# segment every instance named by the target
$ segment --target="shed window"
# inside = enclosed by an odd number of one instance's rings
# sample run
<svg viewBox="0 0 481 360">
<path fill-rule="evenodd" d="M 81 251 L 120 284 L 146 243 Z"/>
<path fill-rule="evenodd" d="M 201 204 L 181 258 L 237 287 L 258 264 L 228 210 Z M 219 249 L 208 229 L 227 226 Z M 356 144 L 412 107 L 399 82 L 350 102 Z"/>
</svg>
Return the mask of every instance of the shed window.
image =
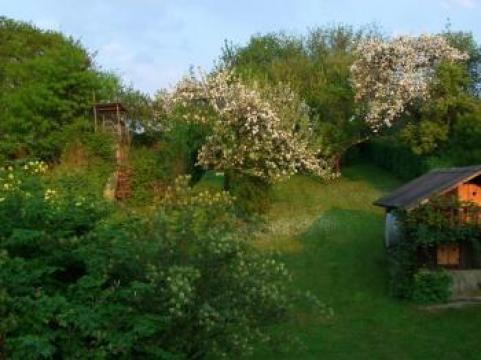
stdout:
<svg viewBox="0 0 481 360">
<path fill-rule="evenodd" d="M 450 244 L 448 245 L 439 245 L 437 248 L 437 264 L 444 266 L 459 266 L 460 262 L 460 249 L 458 244 Z"/>
</svg>

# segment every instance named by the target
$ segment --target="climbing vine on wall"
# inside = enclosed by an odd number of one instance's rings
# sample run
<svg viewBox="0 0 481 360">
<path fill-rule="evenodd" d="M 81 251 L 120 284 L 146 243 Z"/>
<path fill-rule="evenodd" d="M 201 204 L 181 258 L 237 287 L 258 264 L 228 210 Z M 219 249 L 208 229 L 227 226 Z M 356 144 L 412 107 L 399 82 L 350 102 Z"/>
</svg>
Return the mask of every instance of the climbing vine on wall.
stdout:
<svg viewBox="0 0 481 360">
<path fill-rule="evenodd" d="M 473 254 L 473 266 L 481 266 L 481 207 L 471 203 L 460 202 L 454 199 L 438 198 L 411 211 L 399 211 L 398 216 L 401 225 L 402 239 L 389 248 L 390 260 L 391 289 L 394 295 L 401 298 L 410 299 L 423 303 L 432 302 L 444 302 L 450 297 L 449 288 L 451 283 L 444 269 L 434 263 L 431 255 L 438 245 L 460 244 L 465 243 L 469 244 Z"/>
</svg>

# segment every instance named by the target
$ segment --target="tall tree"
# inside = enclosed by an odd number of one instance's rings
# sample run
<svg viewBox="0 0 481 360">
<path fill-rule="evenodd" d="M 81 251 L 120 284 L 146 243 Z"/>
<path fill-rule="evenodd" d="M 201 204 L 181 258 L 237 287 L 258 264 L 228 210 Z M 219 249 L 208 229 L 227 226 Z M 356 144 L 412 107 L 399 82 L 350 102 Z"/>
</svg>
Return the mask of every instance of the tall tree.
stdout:
<svg viewBox="0 0 481 360">
<path fill-rule="evenodd" d="M 47 159 L 54 158 L 59 152 L 65 140 L 61 135 L 64 128 L 79 118 L 89 114 L 93 91 L 97 90 L 99 94 L 104 93 L 99 90 L 110 82 L 96 70 L 91 57 L 85 48 L 77 41 L 58 32 L 41 30 L 30 24 L 12 20 L 2 17 L 0 22 L 0 154 L 7 158 L 17 158 L 28 154 Z"/>
</svg>

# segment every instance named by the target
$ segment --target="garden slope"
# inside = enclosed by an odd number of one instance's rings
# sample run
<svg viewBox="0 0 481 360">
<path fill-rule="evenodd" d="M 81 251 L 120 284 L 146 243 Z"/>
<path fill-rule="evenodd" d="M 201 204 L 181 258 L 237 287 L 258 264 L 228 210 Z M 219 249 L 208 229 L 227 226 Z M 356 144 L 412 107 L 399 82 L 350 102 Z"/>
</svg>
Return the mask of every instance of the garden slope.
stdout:
<svg viewBox="0 0 481 360">
<path fill-rule="evenodd" d="M 345 169 L 342 178 L 328 184 L 321 184 L 313 179 L 299 176 L 277 186 L 274 191 L 274 204 L 268 216 L 268 230 L 258 236 L 256 242 L 259 247 L 279 250 L 283 259 L 294 274 L 294 286 L 301 290 L 310 290 L 326 303 L 332 307 L 335 313 L 331 320 L 314 320 L 315 316 L 300 309 L 297 322 L 283 327 L 291 334 L 299 334 L 306 348 L 303 352 L 273 353 L 271 349 L 259 349 L 255 358 L 316 359 L 473 359 L 480 358 L 481 308 L 429 312 L 412 305 L 398 301 L 389 295 L 387 261 L 383 245 L 383 211 L 371 205 L 375 199 L 399 185 L 398 181 L 388 174 L 371 165 L 359 165 Z"/>
</svg>

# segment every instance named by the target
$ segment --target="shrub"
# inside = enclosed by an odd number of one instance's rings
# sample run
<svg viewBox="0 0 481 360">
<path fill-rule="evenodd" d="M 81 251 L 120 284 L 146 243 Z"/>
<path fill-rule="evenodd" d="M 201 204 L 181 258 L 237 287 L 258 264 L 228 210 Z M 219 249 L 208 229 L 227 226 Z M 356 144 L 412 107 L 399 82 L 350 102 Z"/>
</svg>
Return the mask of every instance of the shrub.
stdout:
<svg viewBox="0 0 481 360">
<path fill-rule="evenodd" d="M 412 242 L 402 239 L 388 248 L 389 260 L 390 284 L 390 290 L 395 297 L 403 299 L 412 299 L 413 287 L 413 278 L 418 266 L 416 262 L 416 246 Z"/>
<path fill-rule="evenodd" d="M 93 157 L 97 157 L 104 160 L 109 161 L 113 161 L 114 155 L 114 139 L 112 135 L 100 132 L 87 132 L 82 135 L 82 142 L 85 146 L 89 156 Z"/>
<path fill-rule="evenodd" d="M 155 150 L 145 147 L 132 147 L 129 152 L 129 162 L 132 172 L 131 182 L 132 194 L 132 201 L 145 203 L 152 199 L 155 194 L 154 190 L 158 184 L 169 183 L 173 181 L 171 173 L 169 174 L 170 169 L 163 160 L 162 154 Z"/>
<path fill-rule="evenodd" d="M 249 246 L 245 232 L 239 232 L 239 221 L 234 215 L 233 202 L 228 194 L 203 192 L 193 195 L 188 186 L 189 178 L 179 179 L 153 217 L 126 217 L 121 214 L 114 218 L 107 218 L 107 209 L 101 202 L 79 201 L 52 189 L 45 189 L 41 181 L 35 176 L 28 182 L 25 175 L 16 188 L 3 194 L 0 209 L 0 356 L 13 359 L 66 358 L 159 358 L 163 359 L 202 358 L 209 356 L 230 356 L 235 358 L 250 352 L 257 342 L 271 340 L 269 326 L 287 319 L 294 297 L 288 291 L 290 277 L 284 265 Z"/>
<path fill-rule="evenodd" d="M 269 208 L 271 200 L 270 185 L 261 179 L 260 178 L 245 176 L 237 176 L 234 180 L 230 192 L 235 198 L 236 204 L 240 215 L 245 216 L 264 214 Z"/>
<path fill-rule="evenodd" d="M 415 302 L 423 304 L 447 302 L 451 294 L 452 279 L 449 273 L 444 270 L 439 270 L 433 271 L 425 269 L 420 269 L 414 276 L 414 285 L 412 297 Z"/>
</svg>

